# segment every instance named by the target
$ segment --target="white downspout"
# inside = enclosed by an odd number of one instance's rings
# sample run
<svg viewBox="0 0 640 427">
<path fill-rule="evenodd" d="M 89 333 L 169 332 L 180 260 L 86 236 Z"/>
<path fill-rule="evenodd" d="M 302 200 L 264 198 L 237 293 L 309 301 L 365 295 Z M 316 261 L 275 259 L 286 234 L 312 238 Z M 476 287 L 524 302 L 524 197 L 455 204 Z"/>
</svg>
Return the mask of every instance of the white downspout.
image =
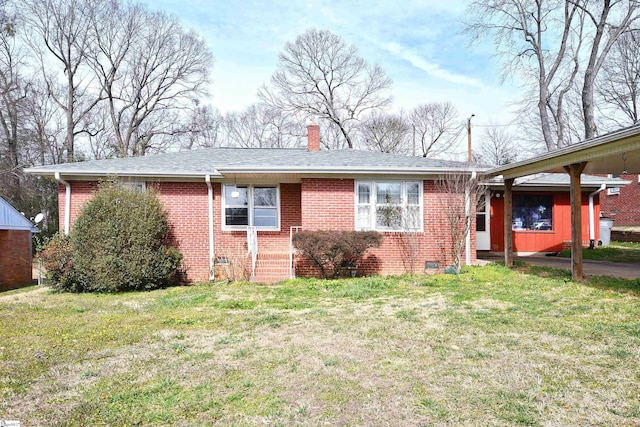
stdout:
<svg viewBox="0 0 640 427">
<path fill-rule="evenodd" d="M 601 184 L 601 187 L 597 190 L 589 194 L 589 230 L 590 242 L 595 240 L 595 223 L 594 200 L 594 196 L 606 189 L 606 184 Z"/>
<path fill-rule="evenodd" d="M 465 265 L 471 265 L 471 232 L 470 227 L 466 229 L 465 244 Z M 470 225 L 471 221 L 470 215 L 471 213 L 471 195 L 468 187 L 465 196 L 465 219 Z M 476 179 L 476 171 L 472 171 L 472 174 L 470 180 L 471 181 Z"/>
<path fill-rule="evenodd" d="M 208 191 L 208 220 L 209 242 L 209 265 L 210 273 L 209 280 L 215 280 L 214 247 L 214 229 L 213 196 L 213 191 L 211 183 L 210 175 L 208 173 L 205 177 L 205 181 L 207 185 Z"/>
<path fill-rule="evenodd" d="M 59 172 L 55 172 L 54 176 L 56 181 L 66 186 L 65 201 L 64 226 L 64 234 L 69 236 L 70 230 L 70 220 L 71 198 L 71 185 L 66 181 L 62 179 Z"/>
</svg>

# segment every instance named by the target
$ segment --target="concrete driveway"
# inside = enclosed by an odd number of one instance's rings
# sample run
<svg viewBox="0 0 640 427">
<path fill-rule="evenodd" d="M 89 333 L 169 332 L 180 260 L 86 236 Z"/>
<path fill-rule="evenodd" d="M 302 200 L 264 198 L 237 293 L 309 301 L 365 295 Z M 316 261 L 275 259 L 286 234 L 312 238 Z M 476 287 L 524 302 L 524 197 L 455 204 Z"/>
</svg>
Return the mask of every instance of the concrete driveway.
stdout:
<svg viewBox="0 0 640 427">
<path fill-rule="evenodd" d="M 618 263 L 605 261 L 583 260 L 583 264 L 584 274 L 589 276 L 600 275 L 614 277 L 619 277 L 629 279 L 635 279 L 640 278 L 640 263 Z M 514 256 L 514 260 L 523 262 L 537 266 L 543 266 L 567 270 L 571 270 L 571 259 L 562 257 L 538 255 L 530 255 L 528 256 Z M 478 258 L 479 262 L 495 262 L 504 261 L 504 256 L 491 254 L 478 253 Z"/>
</svg>

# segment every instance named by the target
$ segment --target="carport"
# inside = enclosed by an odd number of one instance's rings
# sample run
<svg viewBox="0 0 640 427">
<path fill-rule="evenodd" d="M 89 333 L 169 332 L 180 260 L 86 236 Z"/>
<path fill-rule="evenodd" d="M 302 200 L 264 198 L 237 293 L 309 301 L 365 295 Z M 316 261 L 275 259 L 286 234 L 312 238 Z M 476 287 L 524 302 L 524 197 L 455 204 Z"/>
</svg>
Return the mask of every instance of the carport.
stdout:
<svg viewBox="0 0 640 427">
<path fill-rule="evenodd" d="M 570 177 L 571 229 L 571 258 L 572 276 L 574 280 L 583 280 L 582 243 L 581 186 L 581 177 L 582 173 L 593 174 L 615 174 L 640 173 L 640 125 L 635 125 L 560 149 L 523 161 L 494 168 L 487 172 L 490 176 L 502 176 L 504 180 L 504 251 L 505 265 L 511 267 L 513 263 L 512 198 L 512 186 L 516 178 L 537 173 L 554 172 L 568 173 Z"/>
</svg>

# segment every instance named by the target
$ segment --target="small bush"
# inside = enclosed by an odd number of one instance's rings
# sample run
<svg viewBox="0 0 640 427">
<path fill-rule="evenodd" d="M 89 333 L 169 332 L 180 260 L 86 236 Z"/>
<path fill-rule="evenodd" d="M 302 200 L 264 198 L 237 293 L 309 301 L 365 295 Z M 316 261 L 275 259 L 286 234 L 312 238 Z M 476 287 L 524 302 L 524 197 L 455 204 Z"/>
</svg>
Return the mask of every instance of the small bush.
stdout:
<svg viewBox="0 0 640 427">
<path fill-rule="evenodd" d="M 74 287 L 74 280 L 73 251 L 69 237 L 57 232 L 51 239 L 44 243 L 44 247 L 38 255 L 42 263 L 42 267 L 46 270 L 48 278 L 52 281 L 54 288 L 60 290 L 67 289 L 73 291 L 78 291 Z"/>
<path fill-rule="evenodd" d="M 163 242 L 169 230 L 165 211 L 154 192 L 140 192 L 125 188 L 115 183 L 105 183 L 82 210 L 68 239 L 55 240 L 42 252 L 59 251 L 57 255 L 48 257 L 55 268 L 49 269 L 51 278 L 59 290 L 78 292 L 111 292 L 156 289 L 174 284 L 178 278 L 178 268 L 183 257 L 177 249 L 164 246 Z"/>
<path fill-rule="evenodd" d="M 321 270 L 323 278 L 338 277 L 348 271 L 348 267 L 354 267 L 368 249 L 372 247 L 379 247 L 382 240 L 382 235 L 374 231 L 301 231 L 293 236 L 293 245 L 316 266 Z"/>
</svg>

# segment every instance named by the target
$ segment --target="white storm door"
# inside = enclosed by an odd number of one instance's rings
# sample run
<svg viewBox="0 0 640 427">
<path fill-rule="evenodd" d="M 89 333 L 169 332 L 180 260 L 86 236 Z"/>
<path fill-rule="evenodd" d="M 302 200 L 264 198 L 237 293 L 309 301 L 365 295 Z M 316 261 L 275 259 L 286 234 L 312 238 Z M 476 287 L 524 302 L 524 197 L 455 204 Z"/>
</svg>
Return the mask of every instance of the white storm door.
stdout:
<svg viewBox="0 0 640 427">
<path fill-rule="evenodd" d="M 476 250 L 488 251 L 491 250 L 490 227 L 490 193 L 487 191 L 485 195 L 481 199 L 478 205 L 478 208 L 476 212 Z"/>
</svg>

